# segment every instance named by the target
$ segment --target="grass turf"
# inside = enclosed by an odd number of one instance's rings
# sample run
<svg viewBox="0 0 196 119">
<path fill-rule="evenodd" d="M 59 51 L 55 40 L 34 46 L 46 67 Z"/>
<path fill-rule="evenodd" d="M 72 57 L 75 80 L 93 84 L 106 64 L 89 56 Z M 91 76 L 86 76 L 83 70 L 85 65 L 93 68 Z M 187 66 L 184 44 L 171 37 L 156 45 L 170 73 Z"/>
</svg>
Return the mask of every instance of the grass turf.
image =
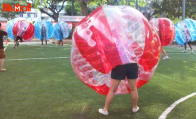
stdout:
<svg viewBox="0 0 196 119">
<path fill-rule="evenodd" d="M 161 59 L 153 78 L 145 85 L 139 89 L 139 101 L 140 111 L 135 114 L 131 114 L 131 102 L 130 95 L 116 95 L 110 109 L 110 116 L 105 116 L 98 114 L 98 109 L 104 106 L 105 96 L 100 95 L 86 86 L 80 81 L 77 78 L 72 69 L 70 62 L 70 45 L 66 45 L 62 47 L 58 47 L 54 45 L 49 45 L 49 47 L 42 47 L 39 45 L 21 45 L 17 48 L 13 49 L 11 44 L 6 51 L 7 59 L 5 66 L 8 70 L 5 72 L 0 72 L 0 119 L 120 119 L 118 118 L 127 119 L 157 119 L 165 109 L 174 102 L 179 99 L 196 91 L 196 56 L 189 53 L 181 53 L 182 48 L 170 46 L 165 48 L 170 58 L 171 59 L 165 60 Z M 195 112 L 196 108 L 195 96 L 176 106 L 169 115 L 167 119 L 194 119 L 196 116 Z M 13 61 L 9 59 L 38 58 L 54 58 L 57 57 L 69 57 L 64 59 L 37 59 L 17 61 Z"/>
</svg>

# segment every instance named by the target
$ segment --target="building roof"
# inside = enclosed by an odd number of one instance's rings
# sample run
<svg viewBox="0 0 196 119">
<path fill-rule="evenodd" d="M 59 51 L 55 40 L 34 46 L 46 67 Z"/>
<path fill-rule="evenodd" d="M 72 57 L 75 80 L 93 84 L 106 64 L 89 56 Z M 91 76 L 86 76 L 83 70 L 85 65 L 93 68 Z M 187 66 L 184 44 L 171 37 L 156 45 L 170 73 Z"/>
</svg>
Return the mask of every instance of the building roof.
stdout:
<svg viewBox="0 0 196 119">
<path fill-rule="evenodd" d="M 4 22 L 8 21 L 6 18 L 0 17 L 0 22 Z"/>
<path fill-rule="evenodd" d="M 59 19 L 59 21 L 72 22 L 79 22 L 84 18 L 87 16 L 60 16 Z"/>
</svg>

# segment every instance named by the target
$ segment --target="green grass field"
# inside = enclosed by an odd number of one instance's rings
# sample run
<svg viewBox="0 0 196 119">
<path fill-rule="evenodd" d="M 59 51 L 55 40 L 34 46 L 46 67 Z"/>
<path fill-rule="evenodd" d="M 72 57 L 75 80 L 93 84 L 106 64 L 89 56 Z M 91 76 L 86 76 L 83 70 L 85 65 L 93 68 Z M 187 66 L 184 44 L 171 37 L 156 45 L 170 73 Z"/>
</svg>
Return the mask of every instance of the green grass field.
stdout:
<svg viewBox="0 0 196 119">
<path fill-rule="evenodd" d="M 104 116 L 98 113 L 98 109 L 103 107 L 105 98 L 105 96 L 100 95 L 79 81 L 72 69 L 70 62 L 70 53 L 71 45 L 65 45 L 61 48 L 50 43 L 49 47 L 41 47 L 40 44 L 34 45 L 21 45 L 17 48 L 13 50 L 13 45 L 9 45 L 6 51 L 7 56 L 5 66 L 7 70 L 6 72 L 0 72 L 0 119 L 156 119 L 173 103 L 179 99 L 192 93 L 196 92 L 196 54 L 182 53 L 183 48 L 171 46 L 165 48 L 170 58 L 167 60 L 161 60 L 153 77 L 148 83 L 139 89 L 139 101 L 140 111 L 135 114 L 131 114 L 131 102 L 130 95 L 116 95 L 110 109 L 110 116 Z M 194 96 L 177 105 L 167 116 L 167 119 L 196 119 L 196 96 Z M 47 58 L 45 59 L 28 59 L 30 58 Z M 17 59 L 24 59 L 22 60 L 15 60 Z M 64 57 L 62 58 L 56 58 L 58 57 Z"/>
</svg>

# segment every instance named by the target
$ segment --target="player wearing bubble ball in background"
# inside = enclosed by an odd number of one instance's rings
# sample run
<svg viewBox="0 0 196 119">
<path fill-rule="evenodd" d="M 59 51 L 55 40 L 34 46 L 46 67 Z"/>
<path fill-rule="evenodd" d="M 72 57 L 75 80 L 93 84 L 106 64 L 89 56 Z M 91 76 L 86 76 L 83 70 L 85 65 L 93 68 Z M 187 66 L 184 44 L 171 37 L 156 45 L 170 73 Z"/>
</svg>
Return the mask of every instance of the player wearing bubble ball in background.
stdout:
<svg viewBox="0 0 196 119">
<path fill-rule="evenodd" d="M 44 24 L 42 24 L 41 31 L 41 44 L 43 48 L 43 40 L 45 40 L 45 43 L 47 47 L 47 38 L 46 31 L 47 33 L 46 28 Z"/>
<path fill-rule="evenodd" d="M 6 35 L 7 37 L 8 33 L 4 31 L 1 27 L 1 22 L 0 24 L 0 52 L 1 66 L 1 72 L 6 71 L 6 69 L 4 67 L 4 61 L 6 57 L 4 50 L 3 43 L 3 36 Z"/>
<path fill-rule="evenodd" d="M 63 26 L 60 25 L 60 33 L 62 37 L 64 33 L 64 29 Z M 63 46 L 63 39 L 60 39 L 57 43 L 58 46 Z"/>
<path fill-rule="evenodd" d="M 22 36 L 25 32 L 26 27 L 25 26 L 22 30 L 21 34 L 19 36 L 18 34 L 14 41 L 15 44 L 13 48 L 15 48 L 19 46 L 19 39 L 21 43 L 22 42 L 23 42 Z"/>
<path fill-rule="evenodd" d="M 158 34 L 162 45 L 161 46 L 161 50 L 164 55 L 163 59 L 166 60 L 164 59 L 169 59 L 169 57 L 164 49 L 164 47 L 170 45 L 172 43 L 173 43 L 175 36 L 175 28 L 173 23 L 170 19 L 166 18 L 153 18 L 149 20 L 150 25 L 151 24 Z"/>
<path fill-rule="evenodd" d="M 189 31 L 186 25 L 187 24 L 182 25 L 184 26 L 184 30 L 183 28 L 182 33 L 186 42 L 184 45 L 184 51 L 181 52 L 187 53 L 186 52 L 186 47 L 187 49 L 186 44 L 188 44 L 191 50 L 191 53 L 194 54 L 191 44 L 191 36 Z"/>
</svg>

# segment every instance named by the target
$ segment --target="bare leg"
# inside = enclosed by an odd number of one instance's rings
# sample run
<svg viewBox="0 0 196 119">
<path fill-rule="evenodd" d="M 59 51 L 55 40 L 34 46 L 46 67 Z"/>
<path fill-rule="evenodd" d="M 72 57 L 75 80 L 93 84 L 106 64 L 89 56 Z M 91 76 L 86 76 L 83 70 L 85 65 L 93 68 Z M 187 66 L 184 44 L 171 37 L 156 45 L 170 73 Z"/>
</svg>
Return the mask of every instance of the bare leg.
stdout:
<svg viewBox="0 0 196 119">
<path fill-rule="evenodd" d="M 162 53 L 163 51 L 164 56 L 168 56 L 163 48 L 164 47 L 161 47 Z"/>
<path fill-rule="evenodd" d="M 190 42 L 188 42 L 189 48 L 190 46 L 191 52 L 193 50 Z"/>
<path fill-rule="evenodd" d="M 16 41 L 14 41 L 14 47 L 13 47 L 14 49 L 17 45 Z"/>
<path fill-rule="evenodd" d="M 63 41 L 61 41 L 61 46 L 63 46 Z"/>
<path fill-rule="evenodd" d="M 41 38 L 41 44 L 43 48 L 43 40 Z"/>
<path fill-rule="evenodd" d="M 164 58 L 164 60 L 169 58 L 167 54 L 166 53 L 166 52 L 163 48 L 162 46 L 161 49 L 164 55 L 163 60 Z"/>
<path fill-rule="evenodd" d="M 120 84 L 121 80 L 119 80 L 111 79 L 111 83 L 109 91 L 106 97 L 105 102 L 104 110 L 107 111 L 108 111 L 110 105 L 114 96 L 119 84 Z"/>
<path fill-rule="evenodd" d="M 137 79 L 128 79 L 129 86 L 131 91 L 131 97 L 133 105 L 133 108 L 136 108 L 137 107 L 138 97 L 137 84 Z"/>
<path fill-rule="evenodd" d="M 6 59 L 1 59 L 1 71 L 2 71 L 6 70 L 4 68 L 4 60 Z"/>
<path fill-rule="evenodd" d="M 14 48 L 18 47 L 19 43 L 18 41 L 14 41 Z"/>
<path fill-rule="evenodd" d="M 184 46 L 185 52 L 186 50 L 186 44 L 185 42 Z"/>
<path fill-rule="evenodd" d="M 19 41 L 16 41 L 17 45 L 18 48 L 19 45 Z"/>
<path fill-rule="evenodd" d="M 46 45 L 47 47 L 47 40 L 45 40 Z"/>
</svg>

